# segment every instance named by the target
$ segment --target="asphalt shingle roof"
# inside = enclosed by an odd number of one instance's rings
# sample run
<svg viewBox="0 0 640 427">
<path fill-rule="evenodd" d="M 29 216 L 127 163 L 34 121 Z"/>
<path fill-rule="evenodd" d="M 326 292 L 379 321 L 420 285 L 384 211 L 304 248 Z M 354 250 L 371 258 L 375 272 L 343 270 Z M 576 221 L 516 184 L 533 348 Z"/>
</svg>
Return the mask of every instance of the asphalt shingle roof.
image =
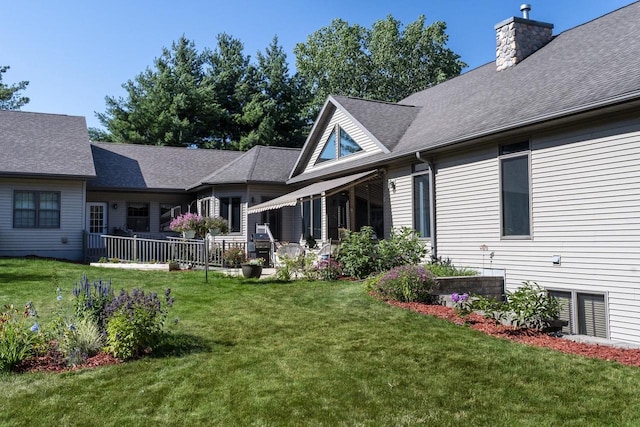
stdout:
<svg viewBox="0 0 640 427">
<path fill-rule="evenodd" d="M 620 102 L 640 99 L 640 2 L 636 2 L 555 36 L 549 43 L 513 67 L 498 72 L 494 61 L 440 84 L 414 94 L 399 102 L 404 110 L 414 106 L 415 118 L 407 124 L 408 114 L 382 121 L 383 114 L 376 109 L 386 108 L 368 101 L 342 97 L 334 97 L 348 113 L 362 123 L 374 136 L 380 135 L 391 152 L 383 155 L 376 155 L 302 174 L 303 166 L 298 165 L 289 182 L 332 176 L 339 172 L 361 170 L 367 166 L 384 164 L 384 161 L 447 145 L 470 141 L 476 138 L 589 110 Z"/>
<path fill-rule="evenodd" d="M 51 176 L 67 178 L 86 178 L 95 176 L 95 171 L 92 159 L 86 123 L 84 117 L 2 110 L 0 116 L 0 175 L 41 176 Z"/>
<path fill-rule="evenodd" d="M 423 106 L 418 117 L 397 145 L 396 152 L 412 151 L 432 148 L 443 144 L 470 139 L 477 135 L 495 132 L 528 123 L 561 116 L 576 110 L 589 108 L 624 95 L 635 94 L 640 97 L 640 2 L 636 2 L 592 21 L 559 34 L 545 46 L 515 66 L 498 73 L 494 62 L 490 63 L 436 86 L 409 96 L 400 103 Z"/>
<path fill-rule="evenodd" d="M 224 167 L 211 174 L 200 181 L 200 184 L 250 183 L 252 182 L 273 183 L 285 183 L 300 153 L 300 149 L 265 146 L 256 146 L 251 149 Z"/>
<path fill-rule="evenodd" d="M 394 149 L 397 143 L 405 133 L 420 111 L 420 107 L 376 101 L 366 100 L 357 98 L 342 96 L 333 96 L 334 99 L 355 119 L 361 124 L 381 143 L 390 151 Z"/>
<path fill-rule="evenodd" d="M 88 181 L 88 187 L 92 189 L 163 190 L 184 190 L 188 188 L 195 182 L 214 171 L 222 168 L 243 155 L 241 152 L 220 150 L 196 149 L 128 144 L 106 143 L 91 143 L 91 149 L 93 153 L 97 175 L 96 179 Z"/>
</svg>

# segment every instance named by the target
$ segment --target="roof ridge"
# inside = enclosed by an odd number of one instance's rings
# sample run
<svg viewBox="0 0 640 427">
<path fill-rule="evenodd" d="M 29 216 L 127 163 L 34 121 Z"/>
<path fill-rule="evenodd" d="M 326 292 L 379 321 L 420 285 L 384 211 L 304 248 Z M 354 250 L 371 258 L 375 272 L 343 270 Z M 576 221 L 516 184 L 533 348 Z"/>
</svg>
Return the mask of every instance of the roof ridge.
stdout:
<svg viewBox="0 0 640 427">
<path fill-rule="evenodd" d="M 393 102 L 381 100 L 371 99 L 362 98 L 358 97 L 342 95 L 330 95 L 337 101 L 338 101 L 337 97 L 345 98 L 358 101 L 363 101 L 368 102 L 388 105 L 392 106 L 409 107 L 415 107 L 420 108 L 421 106 L 407 104 L 403 104 L 399 102 Z"/>
</svg>

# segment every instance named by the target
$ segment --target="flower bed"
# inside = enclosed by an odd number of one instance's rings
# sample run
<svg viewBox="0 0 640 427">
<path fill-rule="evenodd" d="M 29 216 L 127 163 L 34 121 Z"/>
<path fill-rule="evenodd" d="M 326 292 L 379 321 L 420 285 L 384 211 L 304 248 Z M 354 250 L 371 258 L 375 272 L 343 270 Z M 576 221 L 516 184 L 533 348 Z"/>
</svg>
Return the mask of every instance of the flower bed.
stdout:
<svg viewBox="0 0 640 427">
<path fill-rule="evenodd" d="M 412 302 L 408 303 L 393 301 L 388 301 L 388 304 L 417 312 L 421 314 L 434 316 L 451 322 L 461 326 L 466 325 L 472 329 L 478 330 L 489 335 L 522 343 L 551 349 L 571 354 L 617 362 L 622 364 L 640 367 L 640 349 L 634 349 L 618 348 L 610 346 L 575 342 L 570 340 L 553 336 L 536 330 L 511 326 L 497 325 L 495 321 L 485 318 L 478 314 L 472 313 L 464 317 L 459 316 L 453 308 L 437 305 L 432 305 Z"/>
</svg>

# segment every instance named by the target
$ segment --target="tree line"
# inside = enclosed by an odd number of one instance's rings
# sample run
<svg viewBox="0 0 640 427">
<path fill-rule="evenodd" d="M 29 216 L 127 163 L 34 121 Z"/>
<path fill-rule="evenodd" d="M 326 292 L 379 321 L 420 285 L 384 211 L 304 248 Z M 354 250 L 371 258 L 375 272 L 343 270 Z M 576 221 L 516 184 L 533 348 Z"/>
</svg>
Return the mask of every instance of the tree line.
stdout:
<svg viewBox="0 0 640 427">
<path fill-rule="evenodd" d="M 447 48 L 446 23 L 438 21 L 426 26 L 424 16 L 405 26 L 390 15 L 368 28 L 339 19 L 309 35 L 306 41 L 295 46 L 296 72 L 291 72 L 286 55 L 276 35 L 264 51 L 257 52 L 255 62 L 245 53 L 242 41 L 225 33 L 218 34 L 215 47 L 198 50 L 194 42 L 183 36 L 162 50 L 151 66 L 122 85 L 126 95 L 119 97 L 105 96 L 105 112 L 95 114 L 105 129 L 89 128 L 92 140 L 156 145 L 179 146 L 195 144 L 203 148 L 247 150 L 256 145 L 300 147 L 328 95 L 343 95 L 392 102 L 396 102 L 411 94 L 456 76 L 466 66 L 454 52 Z M 28 82 L 10 86 L 2 85 L 1 74 L 9 67 L 1 67 L 0 72 L 0 108 L 19 108 L 29 100 L 18 95 Z"/>
</svg>

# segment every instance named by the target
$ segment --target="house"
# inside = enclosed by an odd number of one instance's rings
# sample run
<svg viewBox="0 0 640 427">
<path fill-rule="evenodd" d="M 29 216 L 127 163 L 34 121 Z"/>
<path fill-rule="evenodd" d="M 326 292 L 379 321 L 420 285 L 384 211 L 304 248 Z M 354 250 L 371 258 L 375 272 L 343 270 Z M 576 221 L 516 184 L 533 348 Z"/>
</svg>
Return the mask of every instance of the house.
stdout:
<svg viewBox="0 0 640 427">
<path fill-rule="evenodd" d="M 535 281 L 566 302 L 563 315 L 570 322 L 565 331 L 640 344 L 640 168 L 640 2 L 635 3 L 554 36 L 553 25 L 525 17 L 513 17 L 495 25 L 497 60 L 410 96 L 396 104 L 338 96 L 329 96 L 287 180 L 300 188 L 275 199 L 248 207 L 251 214 L 298 204 L 302 219 L 301 242 L 309 235 L 324 243 L 337 238 L 342 228 L 357 230 L 364 225 L 372 225 L 379 235 L 388 236 L 392 228 L 407 227 L 416 228 L 430 248 L 432 255 L 481 270 L 503 271 L 507 288 L 513 290 L 524 281 Z"/>
<path fill-rule="evenodd" d="M 86 182 L 96 176 L 87 134 L 85 118 L 81 117 L 8 111 L 0 111 L 0 211 L 0 256 L 24 256 L 33 255 L 81 260 L 83 251 L 83 233 L 85 217 Z"/>
<path fill-rule="evenodd" d="M 170 232 L 169 225 L 172 218 L 183 212 L 196 212 L 204 216 L 220 216 L 228 219 L 230 230 L 225 239 L 230 242 L 247 242 L 255 231 L 255 225 L 261 218 L 247 219 L 247 206 L 254 202 L 268 200 L 269 195 L 280 195 L 287 191 L 286 182 L 289 172 L 299 153 L 299 149 L 257 146 L 246 152 L 107 143 L 91 143 L 97 178 L 88 181 L 87 186 L 88 231 L 96 235 L 125 232 L 148 237 L 160 237 Z M 271 221 L 271 228 L 277 233 L 275 237 L 280 238 L 281 217 L 279 213 L 263 218 Z"/>
<path fill-rule="evenodd" d="M 0 256 L 24 256 L 31 255 L 76 260 L 83 260 L 86 249 L 101 248 L 103 234 L 135 234 L 142 237 L 163 237 L 171 233 L 168 226 L 173 217 L 188 211 L 210 216 L 222 216 L 230 221 L 231 231 L 225 238 L 231 242 L 247 242 L 255 230 L 255 223 L 261 220 L 270 222 L 277 238 L 292 238 L 281 225 L 288 220 L 287 212 L 270 213 L 247 220 L 247 206 L 285 193 L 288 175 L 299 154 L 299 149 L 257 146 L 246 152 L 90 142 L 84 118 L 59 115 L 13 111 L 0 111 L 0 145 L 3 155 L 0 159 Z"/>
</svg>

